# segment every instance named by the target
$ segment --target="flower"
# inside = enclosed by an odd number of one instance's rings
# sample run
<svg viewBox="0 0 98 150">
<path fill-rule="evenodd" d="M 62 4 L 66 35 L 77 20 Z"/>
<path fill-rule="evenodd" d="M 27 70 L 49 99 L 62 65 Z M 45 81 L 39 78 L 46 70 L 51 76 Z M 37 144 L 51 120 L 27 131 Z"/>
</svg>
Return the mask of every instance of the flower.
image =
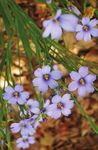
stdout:
<svg viewBox="0 0 98 150">
<path fill-rule="evenodd" d="M 33 117 L 29 118 L 28 121 L 30 124 L 30 126 L 31 124 L 33 128 L 35 129 L 41 124 L 39 123 L 43 121 L 41 116 L 39 119 L 38 116 L 39 115 L 33 115 Z"/>
<path fill-rule="evenodd" d="M 96 79 L 96 75 L 90 74 L 89 75 L 88 68 L 89 67 L 83 66 L 81 68 L 80 66 L 79 72 L 72 71 L 70 74 L 71 77 L 73 81 L 68 85 L 68 90 L 70 91 L 74 91 L 78 89 L 78 92 L 80 96 L 85 96 L 86 94 L 86 92 L 90 92 L 93 93 L 94 92 L 93 83 Z"/>
<path fill-rule="evenodd" d="M 39 114 L 40 110 L 39 106 L 39 102 L 37 100 L 29 99 L 26 104 L 26 107 L 28 107 L 28 112 L 34 113 L 35 114 Z"/>
<path fill-rule="evenodd" d="M 40 107 L 40 103 L 38 101 L 30 99 L 29 101 L 28 99 L 27 105 L 30 106 L 28 111 L 33 112 L 31 113 L 35 114 L 36 118 L 35 116 L 35 121 L 39 115 L 40 116 L 39 119 L 40 117 L 40 122 L 43 121 L 43 117 L 46 117 L 47 115 L 47 109 L 50 103 L 49 99 L 48 101 L 47 99 L 46 102 L 42 105 L 44 106 Z M 29 120 L 32 120 L 33 119 L 34 121 L 34 117 L 33 117 Z"/>
<path fill-rule="evenodd" d="M 43 106 L 40 110 L 41 114 L 43 115 L 47 115 L 48 108 L 50 105 L 50 100 L 46 100 L 44 104 L 43 105 Z"/>
<path fill-rule="evenodd" d="M 51 117 L 55 119 L 56 119 L 60 118 L 62 114 L 65 116 L 69 116 L 71 113 L 71 109 L 72 109 L 74 105 L 74 101 L 69 99 L 71 98 L 70 95 L 71 94 L 64 94 L 62 97 L 58 95 L 55 95 L 52 99 L 52 104 L 50 104 L 50 107 L 49 105 L 47 112 L 48 110 L 47 114 Z"/>
<path fill-rule="evenodd" d="M 16 87 L 12 88 L 11 86 L 7 86 L 5 89 L 5 93 L 3 93 L 3 99 L 8 100 L 9 103 L 12 104 L 16 104 L 16 102 L 21 105 L 24 104 L 29 97 L 29 92 L 24 92 L 23 90 L 23 86 L 18 84 L 14 86 Z"/>
<path fill-rule="evenodd" d="M 18 133 L 20 130 L 21 134 L 22 135 L 33 135 L 35 132 L 35 130 L 32 126 L 28 121 L 28 119 L 24 119 L 26 120 L 22 120 L 18 123 L 12 123 L 11 125 L 11 129 L 12 133 Z"/>
<path fill-rule="evenodd" d="M 85 42 L 86 40 L 86 42 L 91 40 L 91 36 L 96 37 L 98 37 L 98 29 L 94 27 L 98 24 L 98 20 L 94 19 L 90 20 L 91 19 L 87 17 L 83 17 L 85 18 L 82 18 L 82 22 L 81 20 L 82 24 L 83 25 L 77 24 L 76 29 L 77 34 L 76 35 L 76 39 L 79 40 L 84 39 Z"/>
<path fill-rule="evenodd" d="M 51 0 L 46 0 L 46 3 L 49 4 L 53 1 Z"/>
<path fill-rule="evenodd" d="M 50 66 L 46 65 L 48 66 L 43 66 L 41 70 L 41 68 L 38 68 L 34 73 L 34 75 L 37 77 L 32 81 L 34 86 L 38 87 L 38 90 L 42 92 L 47 92 L 48 88 L 48 86 L 52 89 L 53 89 L 58 86 L 58 83 L 54 80 L 57 80 L 61 78 L 62 74 L 58 69 L 51 71 L 51 70 Z"/>
<path fill-rule="evenodd" d="M 78 8 L 73 5 L 71 6 L 70 7 L 69 5 L 68 10 L 74 13 L 78 16 L 82 15 L 81 14 L 81 13 Z"/>
<path fill-rule="evenodd" d="M 19 138 L 16 140 L 17 147 L 19 148 L 23 148 L 24 149 L 29 147 L 29 144 L 34 144 L 35 142 L 35 140 L 33 136 L 23 136 Z"/>
<path fill-rule="evenodd" d="M 75 16 L 71 14 L 65 14 L 61 15 L 61 9 L 58 9 L 55 16 L 51 19 L 49 20 L 45 20 L 43 23 L 43 27 L 44 25 L 45 30 L 43 34 L 43 37 L 49 37 L 47 36 L 51 35 L 51 38 L 54 39 L 60 39 L 62 35 L 62 29 L 65 31 L 71 32 L 75 31 L 75 28 L 78 21 L 78 18 Z"/>
</svg>

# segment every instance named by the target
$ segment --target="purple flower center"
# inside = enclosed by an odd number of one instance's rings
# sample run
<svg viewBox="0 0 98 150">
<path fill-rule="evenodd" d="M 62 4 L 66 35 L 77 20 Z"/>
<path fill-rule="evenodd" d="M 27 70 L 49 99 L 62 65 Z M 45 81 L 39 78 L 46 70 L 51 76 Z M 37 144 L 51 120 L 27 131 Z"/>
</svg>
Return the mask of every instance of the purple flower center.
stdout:
<svg viewBox="0 0 98 150">
<path fill-rule="evenodd" d="M 19 97 L 20 93 L 16 91 L 13 93 L 13 95 L 16 99 L 17 98 Z"/>
<path fill-rule="evenodd" d="M 53 19 L 53 22 L 57 24 L 58 26 L 59 22 L 59 16 L 57 19 Z"/>
<path fill-rule="evenodd" d="M 79 84 L 84 85 L 85 85 L 86 82 L 85 81 L 82 77 L 79 81 Z"/>
<path fill-rule="evenodd" d="M 50 75 L 49 74 L 45 74 L 44 76 L 43 74 L 43 78 L 46 82 L 47 81 L 50 79 Z"/>
<path fill-rule="evenodd" d="M 43 113 L 47 112 L 46 111 L 46 108 L 42 108 L 41 111 Z"/>
<path fill-rule="evenodd" d="M 59 109 L 62 109 L 64 107 L 63 103 L 59 102 L 57 105 L 58 110 Z"/>
<path fill-rule="evenodd" d="M 84 25 L 83 28 L 83 30 L 87 32 L 89 30 L 89 26 L 88 25 Z"/>
</svg>

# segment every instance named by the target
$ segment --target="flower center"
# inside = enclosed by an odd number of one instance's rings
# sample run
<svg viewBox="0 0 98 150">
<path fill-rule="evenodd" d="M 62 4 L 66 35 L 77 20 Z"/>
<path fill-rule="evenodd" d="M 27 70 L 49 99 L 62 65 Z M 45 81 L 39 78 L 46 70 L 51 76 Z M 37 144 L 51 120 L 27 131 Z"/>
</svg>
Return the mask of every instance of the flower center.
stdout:
<svg viewBox="0 0 98 150">
<path fill-rule="evenodd" d="M 53 19 L 54 23 L 57 23 L 55 24 L 59 25 L 59 18 L 55 19 Z"/>
<path fill-rule="evenodd" d="M 80 84 L 83 85 L 85 84 L 85 81 L 82 77 L 79 81 Z"/>
<path fill-rule="evenodd" d="M 61 109 L 64 107 L 62 103 L 60 101 L 57 105 L 58 108 Z"/>
<path fill-rule="evenodd" d="M 22 127 L 26 128 L 28 126 L 25 124 L 21 124 L 21 128 Z"/>
<path fill-rule="evenodd" d="M 31 109 L 31 105 L 29 105 L 25 107 L 27 108 L 25 109 L 30 110 Z"/>
<path fill-rule="evenodd" d="M 19 92 L 14 92 L 13 94 L 15 98 L 18 98 L 19 96 Z"/>
<path fill-rule="evenodd" d="M 44 113 L 46 112 L 46 108 L 42 108 L 41 112 Z"/>
<path fill-rule="evenodd" d="M 27 138 L 23 138 L 23 142 L 28 142 L 28 139 Z"/>
<path fill-rule="evenodd" d="M 48 74 L 44 74 L 46 75 L 43 75 L 44 80 L 48 81 L 50 77 L 50 75 Z"/>
<path fill-rule="evenodd" d="M 86 25 L 84 25 L 83 28 L 84 31 L 88 31 L 89 29 L 90 28 Z"/>
</svg>

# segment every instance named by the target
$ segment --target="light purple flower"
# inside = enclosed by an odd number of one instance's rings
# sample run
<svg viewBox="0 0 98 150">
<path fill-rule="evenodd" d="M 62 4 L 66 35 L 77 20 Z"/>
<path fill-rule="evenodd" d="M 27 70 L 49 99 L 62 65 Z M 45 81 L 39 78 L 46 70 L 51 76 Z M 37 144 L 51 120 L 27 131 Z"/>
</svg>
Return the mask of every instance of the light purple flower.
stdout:
<svg viewBox="0 0 98 150">
<path fill-rule="evenodd" d="M 12 133 L 16 133 L 21 132 L 21 135 L 33 135 L 35 132 L 35 130 L 32 126 L 28 121 L 27 118 L 26 120 L 22 120 L 18 123 L 12 123 L 11 125 L 11 129 Z"/>
<path fill-rule="evenodd" d="M 91 36 L 96 37 L 98 37 L 98 28 L 94 27 L 98 24 L 98 20 L 94 19 L 90 20 L 91 19 L 87 17 L 83 17 L 85 18 L 82 18 L 82 22 L 81 20 L 82 24 L 77 24 L 76 29 L 77 34 L 76 35 L 76 39 L 78 40 L 80 40 L 85 39 L 83 40 L 87 42 L 91 40 Z"/>
<path fill-rule="evenodd" d="M 81 68 L 80 66 L 79 72 L 72 71 L 70 74 L 71 77 L 73 81 L 68 85 L 68 90 L 70 91 L 74 91 L 78 89 L 78 92 L 80 96 L 86 96 L 86 94 L 87 92 L 92 93 L 94 92 L 93 83 L 96 79 L 96 75 L 90 74 L 89 75 L 88 68 L 89 67 L 82 66 Z"/>
<path fill-rule="evenodd" d="M 74 13 L 78 16 L 82 14 L 81 13 L 78 8 L 72 5 L 73 6 L 69 6 L 68 9 L 70 11 Z"/>
<path fill-rule="evenodd" d="M 46 100 L 42 107 L 41 107 L 39 102 L 35 100 L 30 99 L 29 101 L 28 99 L 27 105 L 29 106 L 29 110 L 27 111 L 29 111 L 36 115 L 36 119 L 40 114 L 40 117 L 39 117 L 42 122 L 43 120 L 43 116 L 47 115 L 47 108 L 49 107 L 50 101 L 48 100 Z"/>
<path fill-rule="evenodd" d="M 62 96 L 62 97 L 58 95 L 55 95 L 52 99 L 52 104 L 50 104 L 49 108 L 48 106 L 48 110 L 47 114 L 51 117 L 55 119 L 56 119 L 60 118 L 62 114 L 65 116 L 69 116 L 71 113 L 71 109 L 72 109 L 74 105 L 74 101 L 73 100 L 69 100 L 71 99 L 70 94 L 66 94 Z"/>
<path fill-rule="evenodd" d="M 46 3 L 49 4 L 53 1 L 51 0 L 46 0 Z"/>
<path fill-rule="evenodd" d="M 42 114 L 47 115 L 48 111 L 48 107 L 50 106 L 50 100 L 47 99 L 43 105 L 43 106 L 40 110 L 41 114 L 44 115 Z"/>
<path fill-rule="evenodd" d="M 40 107 L 38 100 L 37 102 L 37 100 L 29 99 L 26 104 L 26 107 L 28 107 L 28 111 L 35 114 L 39 114 L 40 110 L 39 106 Z"/>
<path fill-rule="evenodd" d="M 43 25 L 45 29 L 44 34 L 43 32 L 43 37 L 49 37 L 47 36 L 51 35 L 51 38 L 54 39 L 60 39 L 62 35 L 62 29 L 65 31 L 72 32 L 76 31 L 75 30 L 76 25 L 78 21 L 78 18 L 75 16 L 71 14 L 65 14 L 61 15 L 61 9 L 57 10 L 56 14 L 53 18 L 49 20 L 45 20 L 43 23 Z"/>
<path fill-rule="evenodd" d="M 38 68 L 34 73 L 34 75 L 37 77 L 32 81 L 34 86 L 38 87 L 38 90 L 42 92 L 47 92 L 48 88 L 48 86 L 52 89 L 56 88 L 58 85 L 58 83 L 54 80 L 59 80 L 61 78 L 62 74 L 59 70 L 53 70 L 52 72 L 50 66 L 46 65 L 48 66 L 43 66 L 42 68 Z"/>
<path fill-rule="evenodd" d="M 16 104 L 17 103 L 21 105 L 24 104 L 29 97 L 29 92 L 27 92 L 23 91 L 23 86 L 18 84 L 14 86 L 16 87 L 12 88 L 11 86 L 7 86 L 5 89 L 5 93 L 3 93 L 3 99 L 8 100 L 9 103 L 12 104 Z"/>
<path fill-rule="evenodd" d="M 33 128 L 35 129 L 41 124 L 39 123 L 43 121 L 42 118 L 43 117 L 39 117 L 38 119 L 38 115 L 33 115 L 33 117 L 29 118 L 28 121 L 30 124 L 30 126 L 31 124 Z"/>
<path fill-rule="evenodd" d="M 19 138 L 16 140 L 17 147 L 20 148 L 24 148 L 22 149 L 29 148 L 30 144 L 34 144 L 35 142 L 35 138 L 32 136 L 23 136 Z"/>
</svg>

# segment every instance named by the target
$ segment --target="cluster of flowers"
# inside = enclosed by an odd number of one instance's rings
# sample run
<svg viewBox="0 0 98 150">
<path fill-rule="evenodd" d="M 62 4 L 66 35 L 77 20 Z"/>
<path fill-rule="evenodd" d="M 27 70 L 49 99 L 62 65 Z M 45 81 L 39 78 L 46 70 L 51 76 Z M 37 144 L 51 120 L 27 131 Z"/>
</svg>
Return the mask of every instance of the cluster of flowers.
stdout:
<svg viewBox="0 0 98 150">
<path fill-rule="evenodd" d="M 23 86 L 18 84 L 14 87 L 8 86 L 5 88 L 5 92 L 3 94 L 3 98 L 4 100 L 8 100 L 8 103 L 13 105 L 14 104 L 23 105 L 24 107 L 25 113 L 28 117 L 26 119 L 22 120 L 18 123 L 12 123 L 11 125 L 11 129 L 12 133 L 16 133 L 20 132 L 21 136 L 16 140 L 17 146 L 17 147 L 22 148 L 24 149 L 29 147 L 29 145 L 35 143 L 35 140 L 34 135 L 37 127 L 39 126 L 40 122 L 44 121 L 48 116 L 53 118 L 56 119 L 60 118 L 62 115 L 67 116 L 69 116 L 71 113 L 71 109 L 72 109 L 74 105 L 74 101 L 71 99 L 71 95 L 68 93 L 67 93 L 62 96 L 58 94 L 57 94 L 50 99 L 52 100 L 47 99 L 46 101 L 42 103 L 43 102 L 39 100 L 35 100 L 31 98 L 30 99 L 30 94 L 27 92 L 23 91 Z M 41 92 L 47 92 L 49 86 L 52 90 L 53 89 L 59 86 L 57 80 L 59 80 L 62 76 L 62 74 L 57 67 L 53 67 L 55 68 L 51 70 L 50 66 L 46 65 L 48 66 L 43 66 L 42 68 L 38 68 L 34 73 L 35 77 L 32 82 L 35 87 Z M 68 85 L 68 89 L 69 91 L 73 91 L 77 89 L 80 96 L 85 96 L 87 91 L 92 93 L 94 90 L 93 85 L 93 81 L 97 80 L 96 79 L 96 75 L 90 74 L 89 75 L 88 68 L 89 67 L 82 66 L 81 68 L 80 66 L 79 72 L 72 71 L 70 74 L 70 76 L 73 81 Z"/>
<path fill-rule="evenodd" d="M 76 39 L 78 40 L 80 40 L 85 39 L 83 40 L 87 42 L 90 41 L 92 36 L 94 37 L 98 37 L 98 28 L 96 28 L 97 24 L 98 24 L 98 20 L 94 19 L 89 20 L 91 19 L 88 17 L 84 17 L 81 19 L 80 19 L 74 15 L 70 14 L 61 14 L 61 9 L 58 9 L 55 16 L 49 20 L 45 20 L 43 23 L 43 28 L 44 26 L 45 30 L 43 33 L 43 37 L 49 37 L 47 36 L 51 35 L 51 39 L 60 39 L 62 35 L 63 31 L 71 32 L 75 32 L 77 33 L 76 35 Z M 73 7 L 72 7 L 70 8 L 69 9 L 69 10 L 74 12 L 75 13 L 77 14 L 75 15 L 80 15 L 80 13 L 77 8 Z"/>
</svg>

